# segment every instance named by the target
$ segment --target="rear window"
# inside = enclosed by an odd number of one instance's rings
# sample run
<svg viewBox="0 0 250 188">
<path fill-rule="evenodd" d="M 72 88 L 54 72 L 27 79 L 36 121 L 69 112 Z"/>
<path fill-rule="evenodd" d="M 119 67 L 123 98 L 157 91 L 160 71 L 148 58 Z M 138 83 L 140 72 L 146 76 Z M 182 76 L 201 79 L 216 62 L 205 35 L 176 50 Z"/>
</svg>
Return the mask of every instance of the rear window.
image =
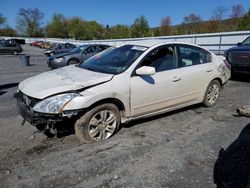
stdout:
<svg viewBox="0 0 250 188">
<path fill-rule="evenodd" d="M 182 66 L 190 66 L 202 64 L 211 62 L 212 60 L 211 54 L 207 51 L 203 49 L 194 46 L 190 46 L 186 45 L 184 46 L 180 46 L 180 50 L 181 56 Z"/>
</svg>

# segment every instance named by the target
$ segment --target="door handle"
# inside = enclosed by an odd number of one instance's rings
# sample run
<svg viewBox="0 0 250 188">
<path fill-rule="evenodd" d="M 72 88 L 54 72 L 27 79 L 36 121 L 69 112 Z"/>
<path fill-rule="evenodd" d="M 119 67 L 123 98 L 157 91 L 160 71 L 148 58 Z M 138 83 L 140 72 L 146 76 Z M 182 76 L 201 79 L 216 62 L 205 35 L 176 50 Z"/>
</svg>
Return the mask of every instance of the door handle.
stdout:
<svg viewBox="0 0 250 188">
<path fill-rule="evenodd" d="M 208 72 L 212 72 L 214 70 L 210 68 L 209 68 L 205 71 Z"/>
<path fill-rule="evenodd" d="M 180 81 L 182 79 L 179 77 L 175 77 L 177 76 L 173 77 L 172 81 L 175 82 Z"/>
</svg>

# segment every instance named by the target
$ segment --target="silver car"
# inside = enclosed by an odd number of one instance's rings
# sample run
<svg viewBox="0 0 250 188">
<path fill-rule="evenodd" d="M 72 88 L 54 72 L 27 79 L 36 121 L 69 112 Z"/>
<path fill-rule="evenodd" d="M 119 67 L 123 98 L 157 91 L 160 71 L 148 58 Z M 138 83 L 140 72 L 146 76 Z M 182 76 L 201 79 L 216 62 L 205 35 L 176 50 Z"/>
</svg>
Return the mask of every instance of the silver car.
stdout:
<svg viewBox="0 0 250 188">
<path fill-rule="evenodd" d="M 53 56 L 48 58 L 48 66 L 51 68 L 55 68 L 62 67 L 68 65 L 80 63 L 86 60 L 96 54 L 112 46 L 107 45 L 97 44 L 96 44 L 90 44 L 86 45 L 83 45 L 77 48 L 75 48 L 68 53 L 64 53 L 56 55 Z"/>
</svg>

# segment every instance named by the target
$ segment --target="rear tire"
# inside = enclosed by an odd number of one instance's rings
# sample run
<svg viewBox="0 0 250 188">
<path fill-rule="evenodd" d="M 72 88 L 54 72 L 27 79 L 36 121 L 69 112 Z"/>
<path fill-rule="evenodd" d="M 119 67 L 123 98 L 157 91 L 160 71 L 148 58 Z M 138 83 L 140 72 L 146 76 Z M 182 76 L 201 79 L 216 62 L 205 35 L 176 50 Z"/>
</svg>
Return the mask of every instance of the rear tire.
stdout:
<svg viewBox="0 0 250 188">
<path fill-rule="evenodd" d="M 76 121 L 75 126 L 75 131 L 76 135 L 82 144 L 83 143 L 90 143 L 100 141 L 107 139 L 111 137 L 118 131 L 120 124 L 121 119 L 119 110 L 118 109 L 115 105 L 110 103 L 106 103 L 95 107 L 93 108 L 82 116 L 81 118 Z"/>
<path fill-rule="evenodd" d="M 217 80 L 213 80 L 209 85 L 207 88 L 204 98 L 203 105 L 207 107 L 211 107 L 215 105 L 220 95 L 221 89 L 221 85 L 219 81 Z"/>
</svg>

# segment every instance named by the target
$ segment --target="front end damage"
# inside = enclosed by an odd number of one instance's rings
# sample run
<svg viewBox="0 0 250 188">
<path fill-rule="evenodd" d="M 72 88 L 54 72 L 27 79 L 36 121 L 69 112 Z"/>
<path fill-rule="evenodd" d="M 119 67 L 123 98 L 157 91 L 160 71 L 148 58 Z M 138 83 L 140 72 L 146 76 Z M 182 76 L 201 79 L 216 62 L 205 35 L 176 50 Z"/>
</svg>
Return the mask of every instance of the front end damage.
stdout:
<svg viewBox="0 0 250 188">
<path fill-rule="evenodd" d="M 79 110 L 69 111 L 65 111 L 59 114 L 48 114 L 36 112 L 32 110 L 35 104 L 36 104 L 41 101 L 41 100 L 30 97 L 26 95 L 20 91 L 18 91 L 18 92 L 14 94 L 14 98 L 16 99 L 18 112 L 23 118 L 23 125 L 26 121 L 27 122 L 34 126 L 39 130 L 44 132 L 47 135 L 56 134 L 59 124 L 61 127 L 61 123 L 64 122 L 66 123 L 70 121 L 74 121 L 77 117 L 80 111 Z"/>
</svg>

